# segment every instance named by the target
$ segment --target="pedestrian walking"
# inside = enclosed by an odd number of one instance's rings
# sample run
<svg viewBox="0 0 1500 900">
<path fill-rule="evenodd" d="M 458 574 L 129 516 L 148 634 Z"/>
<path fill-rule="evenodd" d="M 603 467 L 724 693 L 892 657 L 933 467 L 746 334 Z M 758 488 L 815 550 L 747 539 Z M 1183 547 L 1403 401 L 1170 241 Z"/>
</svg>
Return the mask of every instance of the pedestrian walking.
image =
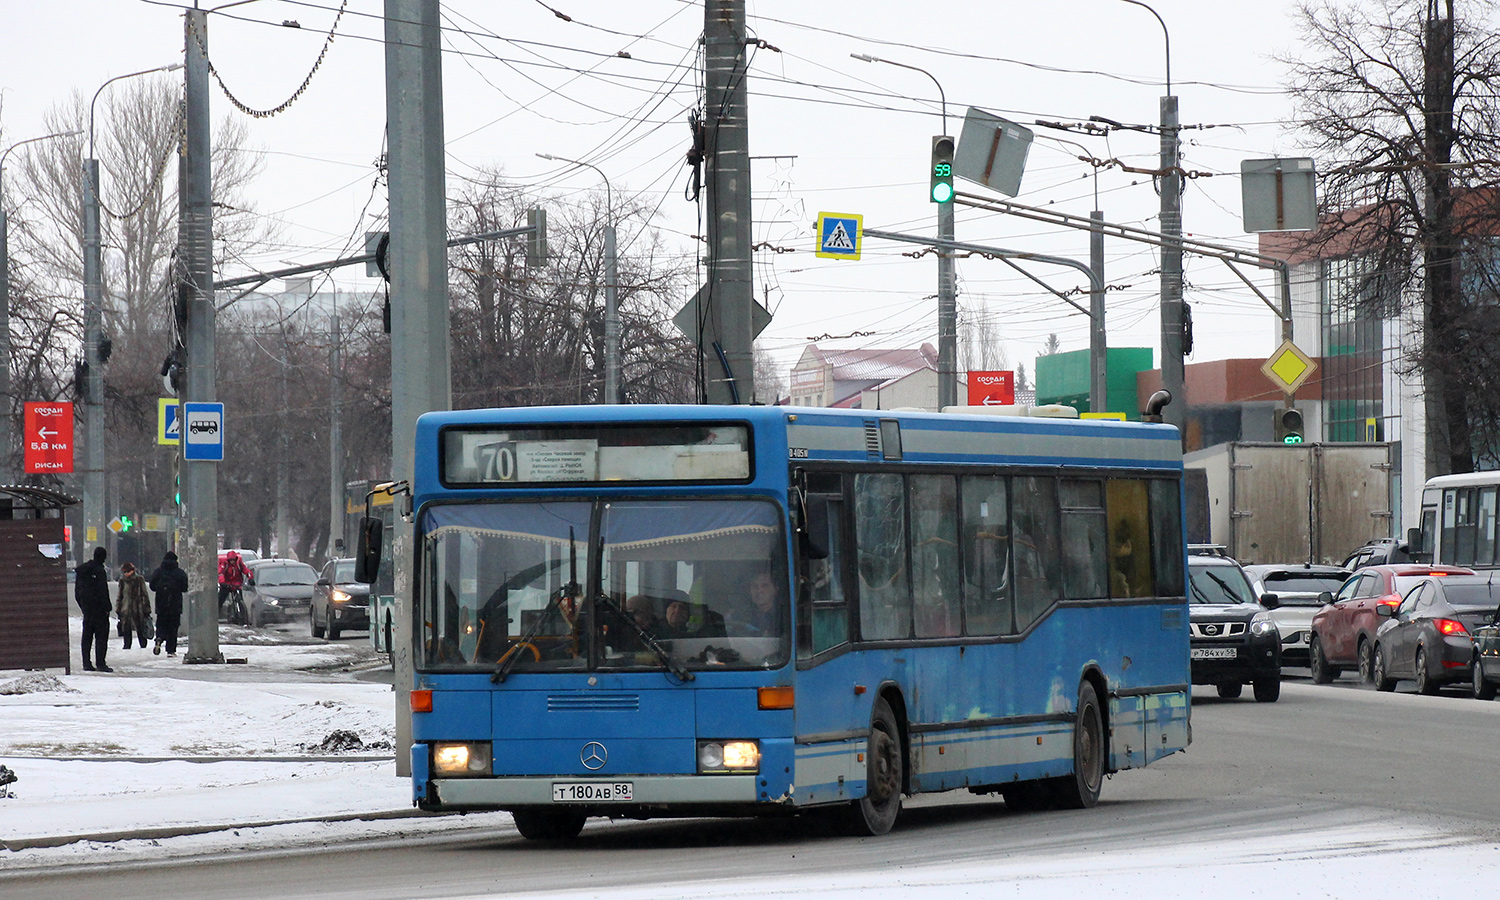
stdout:
<svg viewBox="0 0 1500 900">
<path fill-rule="evenodd" d="M 109 619 L 112 604 L 109 595 L 108 574 L 104 564 L 108 554 L 104 547 L 95 547 L 91 560 L 75 568 L 75 600 L 83 614 L 83 624 L 81 644 L 83 670 L 88 671 L 99 671 L 107 673 L 113 671 L 106 665 Z"/>
<path fill-rule="evenodd" d="M 149 586 L 155 594 L 156 636 L 153 653 L 160 655 L 164 641 L 168 655 L 174 657 L 184 597 L 189 588 L 186 572 L 178 566 L 177 555 L 169 550 L 164 556 L 162 562 L 149 578 Z"/>
<path fill-rule="evenodd" d="M 123 649 L 128 650 L 132 648 L 132 637 L 138 637 L 139 645 L 144 650 L 148 645 L 150 620 L 152 611 L 145 578 L 136 569 L 132 563 L 127 562 L 122 565 L 116 609 L 121 634 L 123 638 Z"/>
</svg>

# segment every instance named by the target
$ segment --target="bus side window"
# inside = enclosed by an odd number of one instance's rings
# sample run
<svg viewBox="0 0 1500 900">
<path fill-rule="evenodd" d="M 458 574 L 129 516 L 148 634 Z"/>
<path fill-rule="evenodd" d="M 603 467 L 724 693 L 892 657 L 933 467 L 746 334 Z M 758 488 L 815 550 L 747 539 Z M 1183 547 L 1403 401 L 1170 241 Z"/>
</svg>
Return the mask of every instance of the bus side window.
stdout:
<svg viewBox="0 0 1500 900">
<path fill-rule="evenodd" d="M 915 625 L 916 637 L 951 637 L 960 635 L 959 588 L 960 579 L 956 527 L 957 491 L 955 478 L 945 475 L 912 475 L 909 479 L 909 493 Z"/>
<path fill-rule="evenodd" d="M 1151 545 L 1156 597 L 1182 597 L 1185 593 L 1185 552 L 1179 482 L 1163 479 L 1154 479 L 1148 482 L 1148 489 L 1151 523 Z"/>
<path fill-rule="evenodd" d="M 1070 599 L 1096 599 L 1109 596 L 1106 537 L 1106 522 L 1102 484 L 1096 480 L 1064 479 L 1061 483 L 1063 574 L 1065 596 Z"/>
<path fill-rule="evenodd" d="M 1011 554 L 1007 481 L 1004 477 L 966 476 L 961 479 L 961 530 L 963 545 L 963 607 L 966 633 L 970 635 L 993 635 L 1013 633 L 1014 591 L 1009 565 Z"/>
<path fill-rule="evenodd" d="M 859 635 L 866 640 L 897 639 L 911 636 L 911 596 L 908 583 L 905 501 L 905 479 L 901 474 L 856 474 L 854 489 L 855 535 L 859 584 Z"/>
<path fill-rule="evenodd" d="M 1153 596 L 1151 537 L 1146 482 L 1138 479 L 1110 479 L 1106 484 L 1106 494 L 1109 535 L 1110 596 L 1117 598 L 1142 598 Z"/>
<path fill-rule="evenodd" d="M 1061 596 L 1061 574 L 1064 564 L 1060 543 L 1059 511 L 1056 480 L 1051 477 L 1033 476 L 1012 478 L 1013 571 L 1016 597 L 1016 630 L 1022 632 Z"/>
<path fill-rule="evenodd" d="M 847 643 L 849 639 L 849 614 L 844 579 L 846 552 L 844 539 L 845 529 L 845 511 L 841 496 L 823 495 L 827 507 L 826 534 L 821 536 L 828 553 L 825 559 L 801 558 L 798 582 L 798 649 L 800 658 L 808 658 L 824 651 Z"/>
</svg>

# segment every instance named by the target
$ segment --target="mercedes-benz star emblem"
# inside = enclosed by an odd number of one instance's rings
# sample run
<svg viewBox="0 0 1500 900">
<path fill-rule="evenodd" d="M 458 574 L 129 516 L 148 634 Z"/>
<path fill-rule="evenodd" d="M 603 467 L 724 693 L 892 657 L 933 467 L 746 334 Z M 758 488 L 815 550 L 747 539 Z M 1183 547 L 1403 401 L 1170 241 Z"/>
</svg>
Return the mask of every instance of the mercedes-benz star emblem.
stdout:
<svg viewBox="0 0 1500 900">
<path fill-rule="evenodd" d="M 607 750 L 601 742 L 591 741 L 583 746 L 580 753 L 580 760 L 585 767 L 591 770 L 597 770 L 603 767 L 607 761 Z"/>
</svg>

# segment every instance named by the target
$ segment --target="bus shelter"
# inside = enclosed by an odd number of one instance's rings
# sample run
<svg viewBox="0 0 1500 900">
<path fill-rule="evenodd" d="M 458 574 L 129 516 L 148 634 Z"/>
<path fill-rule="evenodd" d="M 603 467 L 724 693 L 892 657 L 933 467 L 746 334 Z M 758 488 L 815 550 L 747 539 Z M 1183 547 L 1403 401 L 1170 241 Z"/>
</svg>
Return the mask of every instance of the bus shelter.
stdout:
<svg viewBox="0 0 1500 900">
<path fill-rule="evenodd" d="M 0 485 L 0 572 L 5 573 L 0 579 L 0 670 L 60 668 L 69 670 L 68 599 L 68 575 L 63 510 L 80 502 L 76 498 L 48 488 L 22 485 Z"/>
</svg>

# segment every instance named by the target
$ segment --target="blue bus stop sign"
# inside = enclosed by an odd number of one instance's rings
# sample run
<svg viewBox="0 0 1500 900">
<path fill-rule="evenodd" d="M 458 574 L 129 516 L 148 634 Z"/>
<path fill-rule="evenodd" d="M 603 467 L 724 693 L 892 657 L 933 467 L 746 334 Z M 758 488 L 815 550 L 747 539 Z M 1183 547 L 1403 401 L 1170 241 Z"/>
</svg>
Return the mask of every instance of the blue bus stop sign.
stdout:
<svg viewBox="0 0 1500 900">
<path fill-rule="evenodd" d="M 223 431 L 224 405 L 217 402 L 190 402 L 183 404 L 183 419 L 181 429 L 185 460 L 223 461 Z"/>
</svg>

